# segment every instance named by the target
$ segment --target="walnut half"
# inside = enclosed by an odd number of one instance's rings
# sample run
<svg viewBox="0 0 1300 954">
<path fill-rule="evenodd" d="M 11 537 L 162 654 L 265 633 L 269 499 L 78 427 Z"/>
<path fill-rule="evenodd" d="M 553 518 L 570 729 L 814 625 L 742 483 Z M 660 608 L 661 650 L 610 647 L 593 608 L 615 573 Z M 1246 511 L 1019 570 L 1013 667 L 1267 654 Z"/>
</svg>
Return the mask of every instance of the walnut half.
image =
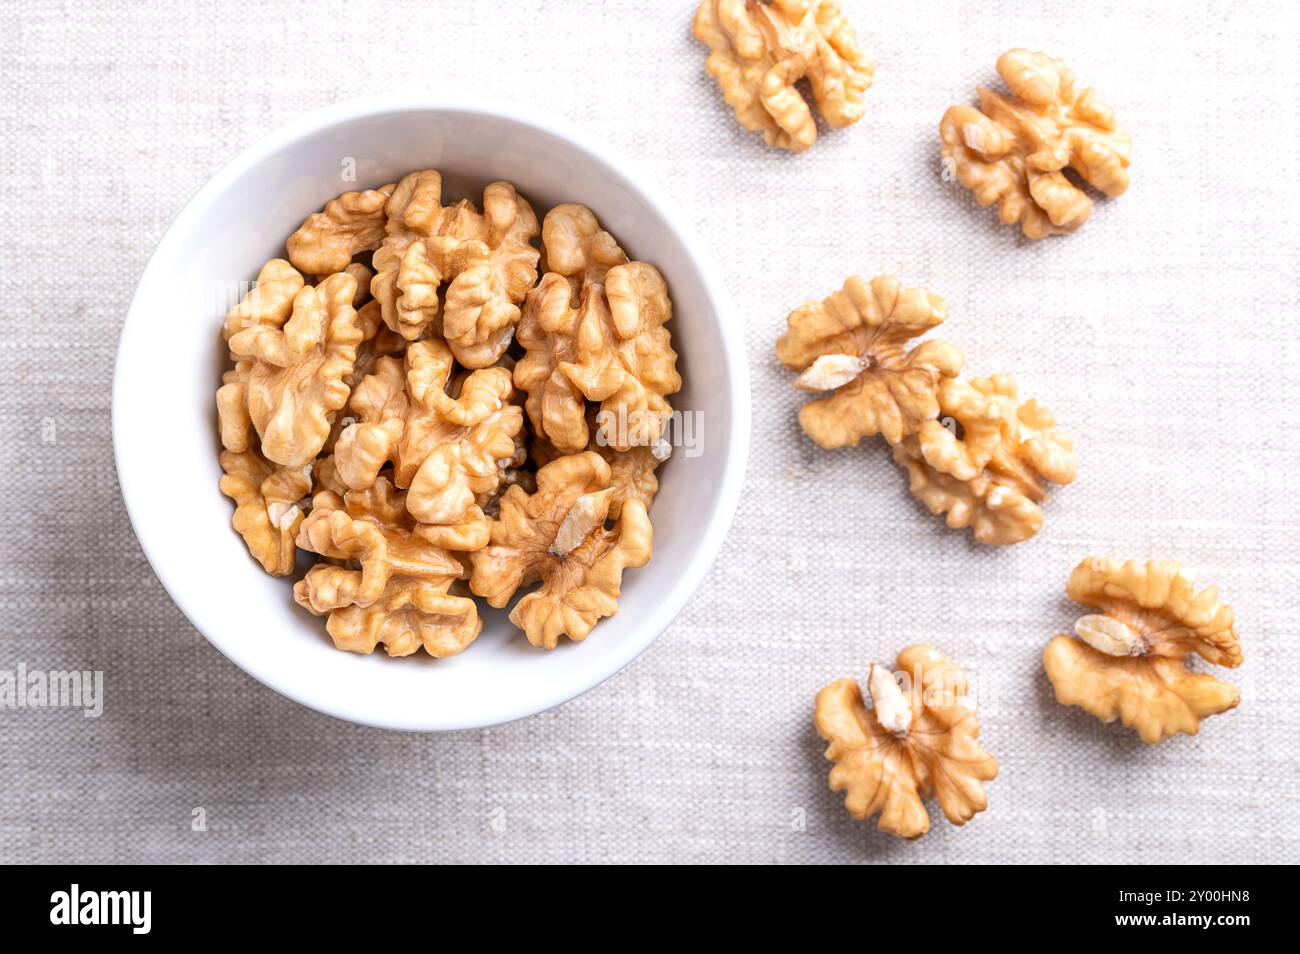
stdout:
<svg viewBox="0 0 1300 954">
<path fill-rule="evenodd" d="M 384 236 L 387 202 L 395 187 L 391 182 L 375 190 L 344 193 L 327 203 L 323 211 L 312 213 L 286 242 L 290 261 L 297 270 L 311 275 L 326 275 L 344 271 L 357 253 L 377 249 Z"/>
<path fill-rule="evenodd" d="M 612 526 L 607 526 L 615 492 L 610 465 L 594 451 L 562 456 L 540 468 L 536 475 L 537 492 L 530 495 L 517 485 L 509 487 L 500 500 L 499 518 L 492 522 L 490 546 L 471 554 L 473 570 L 469 585 L 472 592 L 485 597 L 490 605 L 503 608 L 519 589 L 540 580 L 540 588 L 521 597 L 509 616 L 535 646 L 554 650 L 562 634 L 575 641 L 585 639 L 599 619 L 616 614 L 624 569 L 644 566 L 651 557 L 652 527 L 641 499 L 625 499 Z"/>
<path fill-rule="evenodd" d="M 872 83 L 874 68 L 871 58 L 859 47 L 856 35 L 833 0 L 702 0 L 694 18 L 694 35 L 710 47 L 707 70 L 714 77 L 741 125 L 752 131 L 762 131 L 767 144 L 796 152 L 807 150 L 816 140 L 816 124 L 808 105 L 794 84 L 805 78 L 824 121 L 834 128 L 856 123 L 864 114 L 863 95 Z"/>
<path fill-rule="evenodd" d="M 366 490 L 349 490 L 343 497 L 327 491 L 314 496 L 311 514 L 299 524 L 297 546 L 325 557 L 294 587 L 294 599 L 312 614 L 328 616 L 326 627 L 338 649 L 367 654 L 382 643 L 390 656 L 410 655 L 422 647 L 433 657 L 443 657 L 462 652 L 478 635 L 482 627 L 474 600 L 448 592 L 462 574 L 462 565 L 436 542 L 436 536 L 409 515 L 404 496 L 382 477 Z"/>
<path fill-rule="evenodd" d="M 525 406 L 535 432 L 566 454 L 585 450 L 590 439 L 586 402 L 599 403 L 600 438 L 603 445 L 626 451 L 636 447 L 654 447 L 662 438 L 673 409 L 667 397 L 682 387 L 667 322 L 673 317 L 666 280 L 652 264 L 627 260 L 622 250 L 586 207 L 564 204 L 546 214 L 542 230 L 547 269 L 539 284 L 528 292 L 518 330 L 518 342 L 525 352 L 514 367 L 514 384 L 527 395 Z"/>
<path fill-rule="evenodd" d="M 1078 466 L 1072 440 L 1055 430 L 1055 416 L 1035 400 L 1020 402 L 1014 382 L 1007 374 L 968 380 L 946 379 L 939 388 L 939 405 L 943 420 L 926 421 L 915 435 L 894 446 L 894 460 L 908 472 L 910 490 L 933 514 L 945 514 L 948 526 L 955 529 L 972 528 L 977 542 L 994 545 L 1009 545 L 1028 539 L 1040 529 L 1044 518 L 1041 508 L 1049 483 L 1068 484 L 1074 480 Z"/>
<path fill-rule="evenodd" d="M 997 204 L 1003 224 L 1020 223 L 1024 236 L 1033 239 L 1072 232 L 1085 222 L 1092 210 L 1092 201 L 1065 173 L 1066 168 L 1107 196 L 1120 196 L 1128 187 L 1132 139 L 1118 127 L 1112 110 L 1097 100 L 1092 89 L 1075 90 L 1073 73 L 1062 61 L 1042 53 L 1015 48 L 1001 55 L 996 69 L 1013 94 L 1009 98 L 987 88 L 979 88 L 980 108 L 960 104 L 949 108 L 939 124 L 945 165 L 974 195 L 981 207 Z"/>
<path fill-rule="evenodd" d="M 320 453 L 330 433 L 337 412 L 348 401 L 348 381 L 363 337 L 352 303 L 357 293 L 356 277 L 345 271 L 330 275 L 315 286 L 301 287 L 294 296 L 291 316 L 280 327 L 272 323 L 253 323 L 229 337 L 230 350 L 237 362 L 236 373 L 244 362 L 249 362 L 246 381 L 247 411 L 260 439 L 262 453 L 273 462 L 292 467 L 309 466 Z"/>
<path fill-rule="evenodd" d="M 807 301 L 788 315 L 788 330 L 776 343 L 776 355 L 789 369 L 802 372 L 795 385 L 806 390 L 831 393 L 803 405 L 798 416 L 803 429 L 820 447 L 829 448 L 858 444 L 863 437 L 879 434 L 895 444 L 938 415 L 938 384 L 960 372 L 964 358 L 958 347 L 937 338 L 909 347 L 911 340 L 938 326 L 948 317 L 945 300 L 920 288 L 906 288 L 893 276 L 879 276 L 869 283 L 854 275 L 823 301 Z"/>
<path fill-rule="evenodd" d="M 979 727 L 965 674 L 932 646 L 921 644 L 906 648 L 897 655 L 894 674 L 873 662 L 867 681 L 873 708 L 867 709 L 857 681 L 843 678 L 823 688 L 816 697 L 814 720 L 818 733 L 829 743 L 825 756 L 835 763 L 829 778 L 832 791 L 845 791 L 845 808 L 855 817 L 864 820 L 879 813 L 879 830 L 910 839 L 926 834 L 931 824 L 922 800 L 933 793 L 949 821 L 960 826 L 988 806 L 983 784 L 997 776 L 997 760 L 978 744 Z"/>
<path fill-rule="evenodd" d="M 232 525 L 245 541 L 250 553 L 270 576 L 291 575 L 295 566 L 294 540 L 305 515 L 301 504 L 311 489 L 310 468 L 283 467 L 268 461 L 254 449 L 239 452 L 224 450 L 218 458 L 224 474 L 218 484 L 221 492 L 236 502 Z"/>
<path fill-rule="evenodd" d="M 1237 707 L 1240 697 L 1236 687 L 1207 675 L 1188 672 L 1186 659 L 1195 654 L 1214 664 L 1235 668 L 1244 660 L 1231 607 L 1221 602 L 1214 586 L 1197 591 L 1176 561 L 1162 560 L 1144 562 L 1090 557 L 1082 561 L 1071 574 L 1066 591 L 1072 599 L 1099 611 L 1076 621 L 1076 637 L 1058 635 L 1049 642 L 1042 659 L 1060 704 L 1079 706 L 1105 722 L 1121 721 L 1138 732 L 1143 740 L 1151 745 L 1180 732 L 1195 736 L 1203 718 Z"/>
<path fill-rule="evenodd" d="M 1013 380 L 1007 374 L 969 380 L 958 378 L 964 359 L 959 347 L 940 339 L 912 341 L 946 320 L 946 301 L 920 288 L 906 288 L 890 275 L 867 281 L 855 276 L 823 301 L 809 301 L 789 313 L 787 331 L 776 343 L 776 355 L 789 369 L 801 372 L 795 386 L 828 394 L 802 405 L 798 421 L 812 440 L 825 449 L 858 444 L 863 437 L 881 435 L 893 447 L 894 461 L 907 472 L 912 493 L 934 514 L 944 514 L 950 528 L 972 528 L 978 542 L 1005 546 L 1028 539 L 1041 527 L 1048 483 L 1068 484 L 1078 469 L 1072 440 L 1057 431 L 1052 413 L 1034 400 L 1020 402 Z"/>
</svg>

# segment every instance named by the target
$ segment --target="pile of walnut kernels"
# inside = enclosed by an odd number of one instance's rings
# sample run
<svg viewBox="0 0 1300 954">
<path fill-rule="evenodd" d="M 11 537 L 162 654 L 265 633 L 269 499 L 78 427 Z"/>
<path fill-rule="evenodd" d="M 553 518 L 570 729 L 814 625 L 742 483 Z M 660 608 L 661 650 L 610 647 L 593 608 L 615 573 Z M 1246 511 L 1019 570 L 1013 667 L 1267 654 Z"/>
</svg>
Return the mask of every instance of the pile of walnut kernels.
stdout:
<svg viewBox="0 0 1300 954">
<path fill-rule="evenodd" d="M 425 169 L 378 189 L 343 194 L 309 217 L 287 241 L 288 259 L 267 262 L 253 290 L 226 315 L 224 334 L 232 363 L 217 396 L 223 452 L 221 490 L 235 501 L 234 526 L 265 571 L 291 575 L 299 548 L 318 560 L 293 589 L 295 601 L 325 621 L 338 648 L 367 654 L 383 643 L 389 655 L 452 655 L 465 649 L 482 630 L 474 595 L 503 608 L 520 589 L 539 584 L 517 602 L 509 616 L 535 646 L 554 648 L 562 634 L 579 641 L 617 609 L 623 571 L 649 561 L 653 534 L 647 511 L 659 486 L 654 471 L 670 451 L 664 433 L 672 409 L 667 397 L 681 387 L 666 322 L 672 317 L 666 282 L 652 264 L 631 260 L 585 206 L 563 205 L 550 209 L 540 227 L 531 205 L 506 181 L 485 188 L 481 211 L 469 199 L 443 206 L 440 173 Z"/>
<path fill-rule="evenodd" d="M 802 406 L 798 419 L 807 435 L 821 447 L 837 448 L 877 435 L 889 444 L 913 494 L 952 528 L 971 528 L 978 543 L 1010 546 L 1039 532 L 1048 485 L 1071 483 L 1077 470 L 1073 441 L 1056 430 L 1054 416 L 1036 401 L 1021 401 L 1008 374 L 963 380 L 961 349 L 941 339 L 913 342 L 947 318 L 944 299 L 886 276 L 868 282 L 852 276 L 838 292 L 795 308 L 775 349 L 780 360 L 798 375 L 796 386 L 824 394 Z M 1243 661 L 1232 612 L 1212 586 L 1198 591 L 1176 562 L 1084 558 L 1066 585 L 1069 597 L 1095 610 L 1077 620 L 1074 636 L 1056 635 L 1044 651 L 1043 664 L 1061 704 L 1077 705 L 1105 722 L 1120 720 L 1149 743 L 1198 730 L 1202 719 L 1238 705 L 1236 687 L 1186 668 L 1191 656 L 1232 668 Z M 1132 142 L 1091 88 L 1078 89 L 1066 64 L 1044 53 L 1013 48 L 996 61 L 1007 92 L 979 88 L 979 106 L 953 105 L 938 126 L 944 178 L 958 182 L 1031 241 L 1074 232 L 1090 217 L 1094 205 L 1085 185 L 1113 198 L 1128 189 Z M 899 652 L 893 671 L 872 663 L 867 680 L 870 709 L 856 680 L 843 679 L 826 686 L 816 698 L 815 725 L 828 744 L 831 788 L 845 792 L 847 809 L 860 819 L 878 815 L 881 830 L 913 839 L 930 828 L 923 800 L 934 795 L 948 820 L 960 826 L 988 805 L 983 785 L 997 774 L 997 762 L 978 742 L 979 727 L 964 673 L 930 645 L 917 645 Z M 818 128 L 798 82 L 802 79 L 827 126 L 844 127 L 860 120 L 875 69 L 834 0 L 702 0 L 695 15 L 694 34 L 710 48 L 707 66 L 743 128 L 763 133 L 766 144 L 800 153 L 814 145 Z"/>
</svg>

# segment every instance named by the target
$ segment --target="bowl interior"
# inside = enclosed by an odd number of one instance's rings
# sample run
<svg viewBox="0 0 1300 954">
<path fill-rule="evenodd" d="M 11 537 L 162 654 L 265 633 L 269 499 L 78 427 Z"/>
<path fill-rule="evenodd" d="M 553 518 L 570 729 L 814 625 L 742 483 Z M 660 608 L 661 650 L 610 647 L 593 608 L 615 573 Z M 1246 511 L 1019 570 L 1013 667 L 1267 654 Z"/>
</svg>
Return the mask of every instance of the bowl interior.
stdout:
<svg viewBox="0 0 1300 954">
<path fill-rule="evenodd" d="M 666 627 L 709 567 L 734 508 L 747 441 L 748 407 L 741 338 L 694 245 L 657 199 L 633 182 L 633 174 L 577 132 L 501 110 L 409 105 L 376 109 L 345 105 L 299 122 L 246 151 L 196 195 L 161 242 L 141 281 L 120 342 L 114 401 L 114 432 L 120 480 L 132 520 L 150 562 L 181 610 L 218 648 L 258 679 L 306 705 L 353 721 L 418 731 L 495 724 L 541 711 L 596 684 L 627 663 Z M 648 566 L 625 573 L 621 610 L 581 643 L 564 643 L 552 653 L 532 648 L 499 611 L 482 607 L 485 631 L 464 654 L 451 658 L 359 656 L 334 650 L 322 623 L 292 603 L 290 579 L 269 577 L 253 562 L 230 525 L 232 503 L 219 493 L 214 394 L 227 361 L 219 333 L 221 317 L 305 217 L 341 191 L 377 186 L 426 166 L 443 172 L 446 202 L 470 195 L 479 204 L 483 186 L 494 179 L 510 179 L 541 215 L 554 204 L 573 200 L 589 206 L 632 256 L 655 263 L 669 283 L 675 310 L 671 328 L 685 387 L 672 401 L 686 415 L 695 447 L 679 446 L 661 471 L 661 490 L 652 507 L 655 555 Z"/>
</svg>

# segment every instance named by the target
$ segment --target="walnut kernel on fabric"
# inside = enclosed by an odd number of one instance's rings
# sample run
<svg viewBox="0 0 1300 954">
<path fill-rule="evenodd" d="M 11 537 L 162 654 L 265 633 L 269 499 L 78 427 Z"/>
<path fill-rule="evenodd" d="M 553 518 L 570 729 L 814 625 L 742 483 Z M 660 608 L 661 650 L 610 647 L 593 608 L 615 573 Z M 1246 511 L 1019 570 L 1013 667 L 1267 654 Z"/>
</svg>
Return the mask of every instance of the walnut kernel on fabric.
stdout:
<svg viewBox="0 0 1300 954">
<path fill-rule="evenodd" d="M 1075 478 L 1076 460 L 1072 442 L 1056 430 L 1053 414 L 1035 401 L 1019 402 L 1013 380 L 1004 374 L 967 381 L 958 377 L 964 359 L 960 349 L 945 340 L 929 339 L 907 348 L 912 339 L 940 324 L 948 316 L 944 299 L 918 288 L 903 288 L 896 279 L 884 275 L 868 283 L 854 276 L 824 301 L 809 301 L 789 314 L 787 332 L 778 339 L 775 352 L 786 367 L 800 372 L 796 387 L 832 393 L 804 404 L 798 417 L 807 436 L 826 449 L 858 444 L 863 437 L 880 434 L 892 445 L 894 461 L 908 473 L 911 492 L 935 514 L 946 514 L 950 528 L 973 528 L 977 541 L 1002 546 L 1027 539 L 1039 530 L 1048 483 L 1069 483 Z"/>
<path fill-rule="evenodd" d="M 1066 591 L 1073 600 L 1098 611 L 1076 621 L 1075 636 L 1059 635 L 1050 640 L 1042 659 L 1060 704 L 1078 706 L 1105 722 L 1121 721 L 1151 745 L 1178 733 L 1197 734 L 1202 719 L 1235 708 L 1241 699 L 1237 688 L 1210 675 L 1189 672 L 1186 661 L 1194 654 L 1213 664 L 1234 668 L 1242 663 L 1243 655 L 1231 607 L 1220 601 L 1216 586 L 1197 590 L 1178 562 L 1166 560 L 1140 561 L 1087 557 L 1073 570 Z"/>
<path fill-rule="evenodd" d="M 855 817 L 864 820 L 878 814 L 880 830 L 905 838 L 917 838 L 929 831 L 930 823 L 923 801 L 934 794 L 950 823 L 962 825 L 988 806 L 984 783 L 997 777 L 998 761 L 978 744 L 979 726 L 965 673 L 929 645 L 914 645 L 898 653 L 894 674 L 873 663 L 867 679 L 873 708 L 866 708 L 861 689 L 854 679 L 840 679 L 818 692 L 813 719 L 818 733 L 829 743 L 825 756 L 834 763 L 829 780 L 832 791 L 845 791 L 845 808 Z"/>
<path fill-rule="evenodd" d="M 701 0 L 694 19 L 694 35 L 710 47 L 706 70 L 714 77 L 741 125 L 752 131 L 762 131 L 767 144 L 796 152 L 808 149 L 816 139 L 816 125 L 811 110 L 795 84 L 805 77 L 817 107 L 827 125 L 839 128 L 857 122 L 864 113 L 863 95 L 872 83 L 874 64 L 858 44 L 855 32 L 842 15 L 838 3 L 825 0 Z"/>
<path fill-rule="evenodd" d="M 491 545 L 471 554 L 470 590 L 496 607 L 504 607 L 519 589 L 539 581 L 541 586 L 519 599 L 509 618 L 524 631 L 532 645 L 553 650 L 563 634 L 575 641 L 585 639 L 599 619 L 616 614 L 624 569 L 643 566 L 651 557 L 652 529 L 644 504 L 638 499 L 626 499 L 612 528 L 606 527 L 613 495 L 609 465 L 598 454 L 586 452 L 562 457 L 540 468 L 536 474 L 537 490 L 531 496 L 515 485 L 500 500 L 500 516 L 492 522 Z"/>
<path fill-rule="evenodd" d="M 1097 99 L 1092 88 L 1076 91 L 1073 73 L 1062 61 L 1043 53 L 1014 48 L 998 58 L 997 71 L 1011 91 L 1010 97 L 979 87 L 980 107 L 955 105 L 946 112 L 940 126 L 943 160 L 981 206 L 998 205 L 1000 220 L 1007 225 L 1019 222 L 1024 235 L 1031 239 L 1073 232 L 1091 215 L 1093 200 L 1065 174 L 1067 169 L 1101 192 L 1114 198 L 1128 188 L 1132 138 L 1118 128 L 1113 111 Z"/>
<path fill-rule="evenodd" d="M 798 415 L 803 429 L 820 447 L 831 448 L 858 444 L 862 437 L 880 434 L 893 444 L 916 431 L 920 424 L 937 416 L 939 382 L 960 372 L 964 360 L 960 348 L 934 338 L 909 348 L 909 342 L 945 321 L 948 307 L 942 298 L 919 288 L 905 288 L 892 276 L 877 277 L 869 283 L 854 275 L 840 289 L 821 301 L 809 301 L 789 314 L 787 332 L 776 343 L 777 356 L 789 369 L 802 372 L 797 385 L 806 389 L 833 393 L 805 404 Z"/>
<path fill-rule="evenodd" d="M 409 515 L 404 498 L 386 478 L 380 478 L 367 490 L 350 490 L 341 498 L 327 491 L 313 498 L 311 514 L 301 523 L 297 543 L 304 549 L 346 564 L 319 563 L 294 587 L 294 600 L 316 615 L 327 615 L 327 629 L 339 649 L 369 654 L 382 642 L 390 656 L 408 655 L 423 647 L 431 656 L 440 657 L 460 652 L 476 638 L 482 626 L 473 600 L 446 592 L 461 576 L 463 566 L 444 549 L 430 542 L 425 529 Z"/>
<path fill-rule="evenodd" d="M 895 461 L 908 472 L 910 491 L 935 514 L 945 514 L 949 528 L 972 528 L 978 542 L 1005 546 L 1026 540 L 1040 529 L 1043 520 L 1042 507 L 1049 483 L 1068 484 L 1076 477 L 1077 461 L 1072 440 L 1055 430 L 1055 416 L 1035 400 L 1020 402 L 1014 381 L 1005 374 L 970 380 L 948 379 L 939 388 L 939 407 L 943 420 L 926 421 L 915 435 L 894 446 Z"/>
</svg>

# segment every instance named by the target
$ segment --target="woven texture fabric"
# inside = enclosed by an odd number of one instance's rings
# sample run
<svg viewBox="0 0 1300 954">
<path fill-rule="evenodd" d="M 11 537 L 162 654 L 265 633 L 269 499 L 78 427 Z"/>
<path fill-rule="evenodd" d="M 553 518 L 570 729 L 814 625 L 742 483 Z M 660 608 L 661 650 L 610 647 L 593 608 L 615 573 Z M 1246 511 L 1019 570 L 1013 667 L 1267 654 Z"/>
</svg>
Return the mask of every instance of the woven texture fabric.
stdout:
<svg viewBox="0 0 1300 954">
<path fill-rule="evenodd" d="M 104 670 L 104 715 L 94 720 L 68 709 L 0 709 L 0 861 L 161 861 L 1284 862 L 1300 849 L 1300 609 L 1294 388 L 1300 360 L 1296 28 L 1288 3 L 842 3 L 878 66 L 864 120 L 790 157 L 740 129 L 704 69 L 706 50 L 690 36 L 690 2 L 488 2 L 15 3 L 1 12 L 7 200 L 0 208 L 5 372 L 0 381 L 1 668 Z M 239 672 L 188 625 L 151 573 L 132 534 L 115 481 L 109 426 L 113 349 L 136 279 L 165 227 L 195 189 L 252 140 L 311 109 L 362 93 L 420 88 L 507 96 L 563 115 L 636 157 L 682 206 L 715 256 L 746 332 L 753 382 L 753 445 L 742 502 L 721 557 L 675 625 L 626 671 L 572 703 L 520 723 L 483 731 L 424 737 L 355 727 L 297 706 Z M 771 348 L 793 305 L 828 293 L 853 273 L 892 273 L 947 297 L 952 312 L 943 334 L 966 349 L 970 373 L 1005 370 L 1054 410 L 1081 450 L 1079 481 L 1053 494 L 1042 533 L 1013 549 L 980 548 L 914 503 L 883 445 L 823 453 L 803 437 L 794 418 L 801 399 Z M 1055 702 L 1039 661 L 1044 642 L 1073 620 L 1063 590 L 1070 568 L 1086 554 L 1179 558 L 1235 606 L 1244 642 L 1240 708 L 1157 747 Z M 978 677 L 984 742 L 1002 764 L 986 811 L 961 830 L 941 821 L 918 843 L 902 843 L 846 816 L 810 719 L 816 689 L 916 641 L 932 641 Z M 1136 143 L 1132 188 L 1070 237 L 1028 244 L 940 175 L 936 130 L 943 111 L 993 81 L 996 55 L 1017 44 L 1061 56 L 1114 107 Z"/>
</svg>

